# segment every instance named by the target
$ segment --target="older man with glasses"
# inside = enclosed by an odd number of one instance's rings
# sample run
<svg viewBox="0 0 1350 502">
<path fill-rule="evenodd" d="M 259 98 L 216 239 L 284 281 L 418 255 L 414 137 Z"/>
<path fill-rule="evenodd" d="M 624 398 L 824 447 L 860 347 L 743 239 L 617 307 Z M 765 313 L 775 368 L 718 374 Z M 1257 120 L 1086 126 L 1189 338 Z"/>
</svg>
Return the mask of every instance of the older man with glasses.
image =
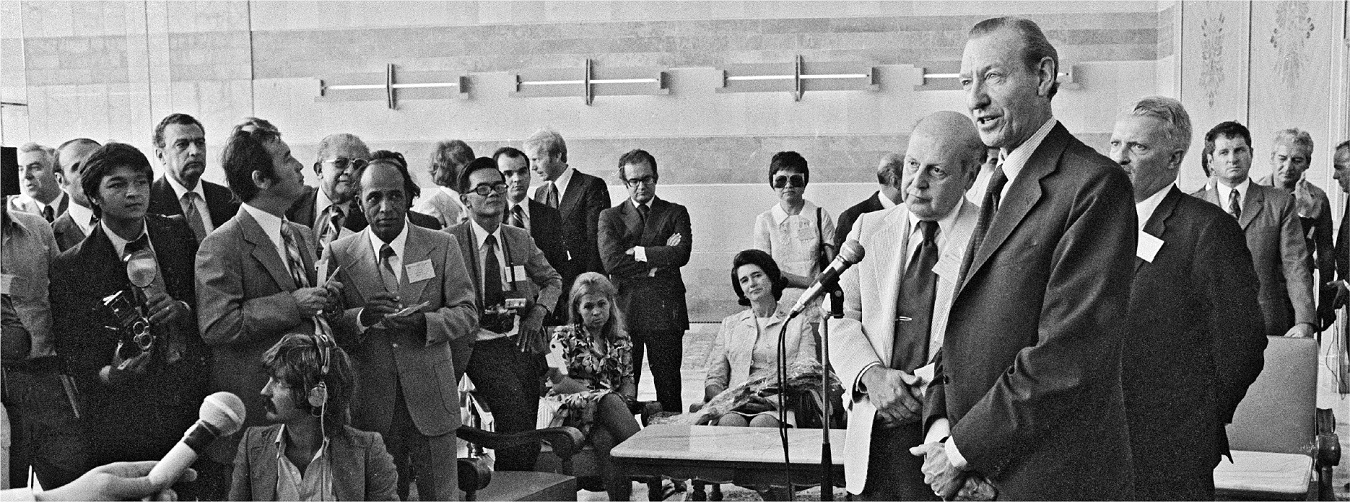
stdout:
<svg viewBox="0 0 1350 502">
<path fill-rule="evenodd" d="M 319 178 L 319 188 L 307 187 L 304 195 L 289 208 L 286 214 L 288 220 L 312 228 L 320 248 L 337 239 L 361 231 L 368 225 L 361 211 L 355 210 L 352 173 L 364 167 L 369 162 L 370 150 L 360 138 L 348 133 L 336 133 L 322 139 L 318 148 L 318 158 L 313 167 L 315 173 Z"/>
</svg>

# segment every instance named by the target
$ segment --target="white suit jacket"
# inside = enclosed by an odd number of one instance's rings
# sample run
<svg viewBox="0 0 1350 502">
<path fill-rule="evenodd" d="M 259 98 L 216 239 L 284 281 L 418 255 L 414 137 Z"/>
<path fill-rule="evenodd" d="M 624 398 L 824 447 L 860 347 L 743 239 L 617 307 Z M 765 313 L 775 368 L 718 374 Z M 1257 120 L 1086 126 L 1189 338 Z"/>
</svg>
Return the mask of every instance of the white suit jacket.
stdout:
<svg viewBox="0 0 1350 502">
<path fill-rule="evenodd" d="M 864 259 L 841 275 L 840 284 L 844 294 L 844 318 L 832 322 L 829 337 L 830 361 L 841 382 L 850 386 L 849 416 L 844 460 L 847 488 L 850 493 L 859 494 L 865 485 L 871 436 L 876 410 L 866 395 L 857 392 L 857 381 L 862 370 L 874 363 L 888 365 L 891 359 L 899 284 L 909 258 L 907 252 L 911 227 L 907 207 L 902 204 L 890 209 L 860 215 L 847 238 L 859 241 L 866 253 Z M 943 229 L 947 234 L 943 252 L 935 269 L 938 277 L 931 331 L 935 343 L 930 343 L 930 357 L 936 353 L 946 326 L 950 306 L 956 290 L 957 275 L 971 235 L 977 223 L 979 208 L 965 199 L 961 204 L 951 229 Z"/>
</svg>

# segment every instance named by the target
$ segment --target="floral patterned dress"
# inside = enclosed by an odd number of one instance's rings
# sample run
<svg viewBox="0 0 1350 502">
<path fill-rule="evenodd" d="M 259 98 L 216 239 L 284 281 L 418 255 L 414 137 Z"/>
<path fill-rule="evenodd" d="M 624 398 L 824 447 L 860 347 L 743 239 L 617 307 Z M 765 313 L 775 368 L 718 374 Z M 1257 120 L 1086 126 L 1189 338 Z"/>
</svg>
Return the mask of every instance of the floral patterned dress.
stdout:
<svg viewBox="0 0 1350 502">
<path fill-rule="evenodd" d="M 632 380 L 632 340 L 626 333 L 622 333 L 608 344 L 607 350 L 603 352 L 593 343 L 589 334 L 579 325 L 555 327 L 553 335 L 567 365 L 568 377 L 587 386 L 591 390 L 569 394 L 558 394 L 551 390 L 544 400 L 553 403 L 558 409 L 549 424 L 550 427 L 565 426 L 576 427 L 587 435 L 592 425 L 597 405 L 603 396 L 611 392 L 619 392 L 623 385 Z"/>
</svg>

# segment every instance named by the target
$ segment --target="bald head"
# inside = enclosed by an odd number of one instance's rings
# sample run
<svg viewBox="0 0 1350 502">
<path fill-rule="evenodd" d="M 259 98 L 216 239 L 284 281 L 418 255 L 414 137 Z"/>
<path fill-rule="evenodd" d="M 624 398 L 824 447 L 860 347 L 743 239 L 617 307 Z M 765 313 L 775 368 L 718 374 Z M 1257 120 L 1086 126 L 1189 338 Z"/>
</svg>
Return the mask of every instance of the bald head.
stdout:
<svg viewBox="0 0 1350 502">
<path fill-rule="evenodd" d="M 56 160 L 57 167 L 64 174 L 63 188 L 75 203 L 85 207 L 91 207 L 83 191 L 80 176 L 85 160 L 102 145 L 89 138 L 78 138 L 66 142 L 57 149 Z"/>
<path fill-rule="evenodd" d="M 930 220 L 940 219 L 956 208 L 974 181 L 984 157 L 985 148 L 971 120 L 960 113 L 943 111 L 924 117 L 913 131 L 905 157 L 903 186 L 906 204 L 910 211 L 921 219 Z"/>
</svg>

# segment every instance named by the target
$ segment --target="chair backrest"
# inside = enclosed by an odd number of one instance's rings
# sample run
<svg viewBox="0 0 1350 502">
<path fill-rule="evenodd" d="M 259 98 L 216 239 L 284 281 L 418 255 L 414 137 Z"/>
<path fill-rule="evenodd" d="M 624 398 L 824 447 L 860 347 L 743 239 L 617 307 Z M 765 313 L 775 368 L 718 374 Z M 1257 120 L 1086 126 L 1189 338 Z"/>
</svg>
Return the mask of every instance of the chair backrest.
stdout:
<svg viewBox="0 0 1350 502">
<path fill-rule="evenodd" d="M 1262 371 L 1250 387 L 1235 412 L 1233 423 L 1227 426 L 1231 450 L 1237 450 L 1300 454 L 1311 454 L 1316 433 L 1317 342 L 1312 338 L 1269 337 Z"/>
</svg>

